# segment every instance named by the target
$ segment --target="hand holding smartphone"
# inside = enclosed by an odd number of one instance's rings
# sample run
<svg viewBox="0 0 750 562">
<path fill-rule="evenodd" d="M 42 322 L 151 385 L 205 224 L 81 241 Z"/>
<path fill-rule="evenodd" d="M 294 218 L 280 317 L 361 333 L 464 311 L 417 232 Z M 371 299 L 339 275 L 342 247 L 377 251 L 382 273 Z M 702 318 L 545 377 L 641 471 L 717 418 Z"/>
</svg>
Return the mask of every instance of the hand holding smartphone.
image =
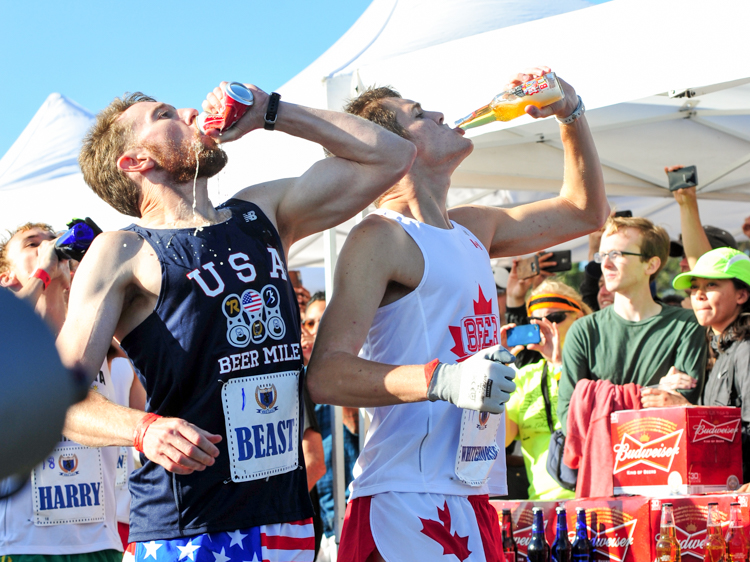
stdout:
<svg viewBox="0 0 750 562">
<path fill-rule="evenodd" d="M 541 342 L 540 327 L 536 324 L 524 324 L 508 329 L 506 334 L 507 338 L 506 342 L 509 349 L 519 345 L 524 346 L 530 344 L 537 344 Z"/>
<path fill-rule="evenodd" d="M 689 166 L 676 169 L 671 171 L 667 171 L 667 174 L 669 182 L 669 190 L 674 191 L 691 187 L 694 187 L 698 185 L 697 174 L 697 170 L 696 166 Z"/>
</svg>

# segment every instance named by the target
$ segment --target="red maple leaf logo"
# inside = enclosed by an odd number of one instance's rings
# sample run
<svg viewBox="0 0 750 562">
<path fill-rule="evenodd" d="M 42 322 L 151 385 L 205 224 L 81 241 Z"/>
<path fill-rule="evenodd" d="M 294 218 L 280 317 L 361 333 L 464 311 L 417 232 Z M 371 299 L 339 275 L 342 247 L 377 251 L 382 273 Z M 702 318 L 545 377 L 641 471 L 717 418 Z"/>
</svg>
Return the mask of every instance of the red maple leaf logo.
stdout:
<svg viewBox="0 0 750 562">
<path fill-rule="evenodd" d="M 479 286 L 478 301 L 473 301 L 474 305 L 474 311 L 475 315 L 481 315 L 492 314 L 492 301 L 489 299 L 485 299 L 482 291 L 481 286 Z"/>
<path fill-rule="evenodd" d="M 468 536 L 462 537 L 455 532 L 451 534 L 451 516 L 446 501 L 443 509 L 438 508 L 438 517 L 441 522 L 427 519 L 419 518 L 423 526 L 421 532 L 438 543 L 443 547 L 443 555 L 453 554 L 462 562 L 468 558 L 471 552 L 468 548 Z"/>
<path fill-rule="evenodd" d="M 454 341 L 454 345 L 450 350 L 458 357 L 457 362 L 462 362 L 475 353 L 486 347 L 497 344 L 497 318 L 492 315 L 492 300 L 484 298 L 482 287 L 478 285 L 478 299 L 473 301 L 474 317 L 469 317 L 462 319 L 463 326 L 448 326 L 450 333 Z M 484 341 L 484 335 L 489 336 L 489 341 Z"/>
</svg>

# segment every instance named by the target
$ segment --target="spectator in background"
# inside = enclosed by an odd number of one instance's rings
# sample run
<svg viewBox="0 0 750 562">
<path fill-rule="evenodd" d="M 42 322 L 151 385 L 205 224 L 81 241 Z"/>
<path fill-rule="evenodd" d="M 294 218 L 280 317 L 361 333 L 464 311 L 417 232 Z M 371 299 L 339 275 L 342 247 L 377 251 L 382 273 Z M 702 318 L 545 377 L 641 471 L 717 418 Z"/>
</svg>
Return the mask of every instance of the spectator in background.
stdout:
<svg viewBox="0 0 750 562">
<path fill-rule="evenodd" d="M 644 386 L 655 384 L 665 374 L 678 371 L 696 379 L 695 389 L 683 391 L 690 402 L 696 403 L 702 387 L 705 371 L 706 346 L 702 331 L 691 311 L 660 305 L 654 301 L 649 286 L 666 261 L 669 247 L 669 239 L 665 230 L 642 218 L 610 217 L 605 225 L 599 252 L 594 259 L 601 264 L 606 288 L 615 294 L 614 304 L 575 323 L 568 332 L 563 355 L 563 368 L 559 391 L 558 414 L 565 433 L 570 400 L 577 382 L 583 379 L 603 379 L 618 385 L 634 383 Z"/>
<path fill-rule="evenodd" d="M 691 267 L 690 262 L 692 261 L 694 265 L 700 255 L 702 255 L 701 251 L 707 247 L 702 244 L 697 244 L 686 249 L 683 243 L 683 234 L 681 233 L 679 237 L 679 241 L 671 241 L 670 246 L 669 257 L 680 258 L 680 269 L 682 273 L 690 271 Z M 734 249 L 738 249 L 736 239 L 727 231 L 720 228 L 708 225 L 702 226 L 705 237 L 711 249 L 726 247 Z M 695 216 L 696 222 L 691 222 L 686 219 L 682 219 L 682 226 L 683 232 L 687 229 L 695 231 L 701 226 L 699 220 L 697 213 L 697 203 L 695 200 L 695 188 L 688 188 L 674 192 L 676 198 L 679 197 L 690 200 L 696 205 L 695 213 L 690 213 L 691 218 Z M 690 261 L 687 256 L 688 250 L 691 255 Z M 701 238 L 693 233 L 692 238 Z"/>
<path fill-rule="evenodd" d="M 680 211 L 681 231 L 678 241 L 670 241 L 670 257 L 681 258 L 680 265 L 680 270 L 685 273 L 694 267 L 699 257 L 712 249 L 727 247 L 737 249 L 737 243 L 734 237 L 727 231 L 710 225 L 702 226 L 698 207 L 696 187 L 674 190 L 673 195 Z M 692 308 L 689 294 L 682 302 L 682 307 L 688 309 Z M 665 168 L 665 172 L 675 171 L 684 167 L 679 165 Z"/>
<path fill-rule="evenodd" d="M 539 362 L 520 369 L 516 379 L 517 388 L 506 405 L 506 447 L 515 439 L 521 441 L 525 466 L 529 482 L 529 500 L 549 500 L 573 498 L 576 494 L 559 486 L 546 470 L 547 454 L 552 432 L 561 428 L 557 415 L 558 382 L 562 371 L 562 352 L 567 332 L 577 319 L 592 312 L 582 300 L 581 296 L 572 288 L 557 280 L 546 280 L 533 290 L 527 302 L 529 319 L 540 326 L 542 340 L 540 344 L 530 344 L 528 348 L 540 352 L 543 358 Z"/>
<path fill-rule="evenodd" d="M 507 282 L 506 311 L 506 322 L 509 327 L 514 327 L 518 325 L 528 324 L 529 320 L 526 308 L 526 298 L 529 291 L 553 275 L 544 269 L 557 263 L 551 260 L 552 254 L 547 252 L 538 252 L 539 273 L 532 277 L 521 279 L 518 275 L 518 266 L 519 258 L 514 258 Z M 521 346 L 517 346 L 510 350 L 516 356 L 515 367 L 519 369 L 527 365 L 538 363 L 543 357 L 535 350 Z"/>
<path fill-rule="evenodd" d="M 315 533 L 315 550 L 316 560 L 320 555 L 321 545 L 324 534 L 324 523 L 320 507 L 319 494 L 317 484 L 326 473 L 326 465 L 323 441 L 324 430 L 330 433 L 330 423 L 319 418 L 316 410 L 316 406 L 309 397 L 309 393 L 305 385 L 303 389 L 303 396 L 305 409 L 302 447 L 307 471 L 307 478 L 308 488 L 314 509 L 313 522 Z M 294 276 L 290 274 L 291 278 L 297 277 L 299 285 L 294 287 L 300 304 L 304 299 L 305 306 L 300 305 L 301 323 L 301 346 L 303 358 L 303 364 L 307 366 L 311 353 L 319 317 L 315 318 L 310 306 L 314 301 L 321 302 L 325 305 L 325 298 L 323 293 L 317 293 L 311 298 L 308 290 L 302 286 L 298 275 Z"/>
<path fill-rule="evenodd" d="M 505 267 L 499 264 L 495 264 L 493 267 L 493 276 L 495 281 L 497 294 L 499 322 L 501 325 L 505 324 L 506 314 L 507 286 L 508 286 L 509 272 Z"/>
<path fill-rule="evenodd" d="M 336 546 L 335 541 L 334 512 L 331 422 L 333 415 L 333 406 L 321 404 L 315 406 L 315 413 L 320 425 L 325 462 L 325 473 L 316 485 L 324 536 L 316 562 L 328 562 L 336 559 Z M 347 500 L 349 495 L 349 485 L 353 478 L 352 469 L 359 453 L 359 409 L 343 407 L 344 435 L 344 461 L 346 496 Z M 311 296 L 307 306 L 303 328 L 302 350 L 305 362 L 309 361 L 319 324 L 326 307 L 325 292 L 316 292 Z"/>
<path fill-rule="evenodd" d="M 117 531 L 116 500 L 117 464 L 119 449 L 111 447 L 89 448 L 64 438 L 42 463 L 33 469 L 33 476 L 17 493 L 0 501 L 0 558 L 21 562 L 55 561 L 65 559 L 80 562 L 119 562 L 122 558 L 123 546 Z M 54 334 L 58 334 L 65 320 L 67 309 L 66 294 L 70 287 L 70 273 L 68 260 L 58 260 L 54 245 L 56 234 L 51 226 L 41 223 L 27 223 L 11 233 L 9 238 L 0 245 L 0 284 L 28 302 L 44 320 Z M 117 401 L 115 386 L 110 370 L 111 355 L 102 364 L 90 391 Z M 77 415 L 77 407 L 73 406 L 68 413 L 66 422 Z"/>
<path fill-rule="evenodd" d="M 593 311 L 597 311 L 602 308 L 600 295 L 604 286 L 604 295 L 611 295 L 611 298 L 605 301 L 612 305 L 613 300 L 613 295 L 606 290 L 602 276 L 601 265 L 595 261 L 594 256 L 598 252 L 603 232 L 603 228 L 588 235 L 589 248 L 588 249 L 588 262 L 584 269 L 584 275 L 580 285 L 579 290 L 583 300 Z"/>
<path fill-rule="evenodd" d="M 601 310 L 613 304 L 614 304 L 614 293 L 607 289 L 605 282 L 603 277 L 600 277 L 598 284 L 598 290 L 596 294 L 596 302 L 598 306 L 597 310 Z"/>
<path fill-rule="evenodd" d="M 674 289 L 689 289 L 693 309 L 700 325 L 708 328 L 707 334 L 712 355 L 716 360 L 707 380 L 700 403 L 707 406 L 731 406 L 741 408 L 742 426 L 743 478 L 745 483 L 750 483 L 750 258 L 740 251 L 729 248 L 719 248 L 710 251 L 699 258 L 692 270 L 678 275 L 673 282 Z M 695 388 L 695 382 L 683 374 L 673 374 L 660 379 L 660 389 L 642 389 L 642 400 L 643 407 L 657 407 L 687 405 L 688 401 L 674 390 Z"/>
</svg>

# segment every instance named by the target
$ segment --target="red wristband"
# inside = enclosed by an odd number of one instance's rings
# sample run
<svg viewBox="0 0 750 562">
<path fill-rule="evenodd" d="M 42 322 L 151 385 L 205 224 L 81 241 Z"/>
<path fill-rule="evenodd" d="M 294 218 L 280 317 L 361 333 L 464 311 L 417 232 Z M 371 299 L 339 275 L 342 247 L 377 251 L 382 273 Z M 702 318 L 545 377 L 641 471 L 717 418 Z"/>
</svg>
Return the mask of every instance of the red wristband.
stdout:
<svg viewBox="0 0 750 562">
<path fill-rule="evenodd" d="M 44 270 L 39 268 L 32 273 L 32 277 L 40 279 L 44 285 L 45 290 L 51 281 L 50 275 Z"/>
<path fill-rule="evenodd" d="M 435 359 L 430 362 L 424 365 L 424 369 L 426 382 L 428 389 L 429 389 L 434 372 L 439 363 L 439 359 Z"/>
<path fill-rule="evenodd" d="M 133 446 L 138 452 L 143 453 L 143 441 L 146 433 L 151 424 L 162 417 L 154 413 L 148 413 L 140 420 L 134 431 L 134 441 Z"/>
</svg>

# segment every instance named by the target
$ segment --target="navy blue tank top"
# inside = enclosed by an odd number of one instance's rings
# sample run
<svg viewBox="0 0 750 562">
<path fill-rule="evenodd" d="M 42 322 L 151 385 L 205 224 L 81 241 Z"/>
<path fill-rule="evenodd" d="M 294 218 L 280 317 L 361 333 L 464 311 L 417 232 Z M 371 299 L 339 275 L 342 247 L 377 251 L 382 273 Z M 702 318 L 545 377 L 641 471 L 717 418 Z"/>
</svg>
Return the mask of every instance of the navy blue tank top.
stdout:
<svg viewBox="0 0 750 562">
<path fill-rule="evenodd" d="M 132 474 L 129 485 L 132 494 L 130 540 L 136 542 L 164 539 L 298 520 L 312 516 L 301 445 L 300 423 L 289 423 L 289 435 L 277 435 L 285 444 L 262 449 L 256 442 L 258 456 L 274 454 L 287 446 L 298 446 L 300 468 L 284 473 L 242 482 L 233 482 L 221 389 L 231 379 L 301 369 L 299 310 L 293 288 L 288 278 L 283 247 L 274 226 L 256 205 L 232 198 L 221 206 L 233 212 L 229 221 L 199 229 L 149 230 L 133 225 L 126 228 L 144 238 L 156 251 L 162 270 L 160 297 L 152 314 L 123 339 L 122 345 L 134 364 L 148 394 L 147 411 L 165 416 L 181 418 L 223 438 L 217 446 L 221 453 L 213 466 L 189 475 L 175 475 L 140 455 L 144 466 Z M 268 409 L 274 396 L 271 391 L 256 393 L 257 406 Z M 244 459 L 253 451 L 252 431 L 239 428 L 247 433 L 247 442 L 241 442 Z"/>
</svg>

